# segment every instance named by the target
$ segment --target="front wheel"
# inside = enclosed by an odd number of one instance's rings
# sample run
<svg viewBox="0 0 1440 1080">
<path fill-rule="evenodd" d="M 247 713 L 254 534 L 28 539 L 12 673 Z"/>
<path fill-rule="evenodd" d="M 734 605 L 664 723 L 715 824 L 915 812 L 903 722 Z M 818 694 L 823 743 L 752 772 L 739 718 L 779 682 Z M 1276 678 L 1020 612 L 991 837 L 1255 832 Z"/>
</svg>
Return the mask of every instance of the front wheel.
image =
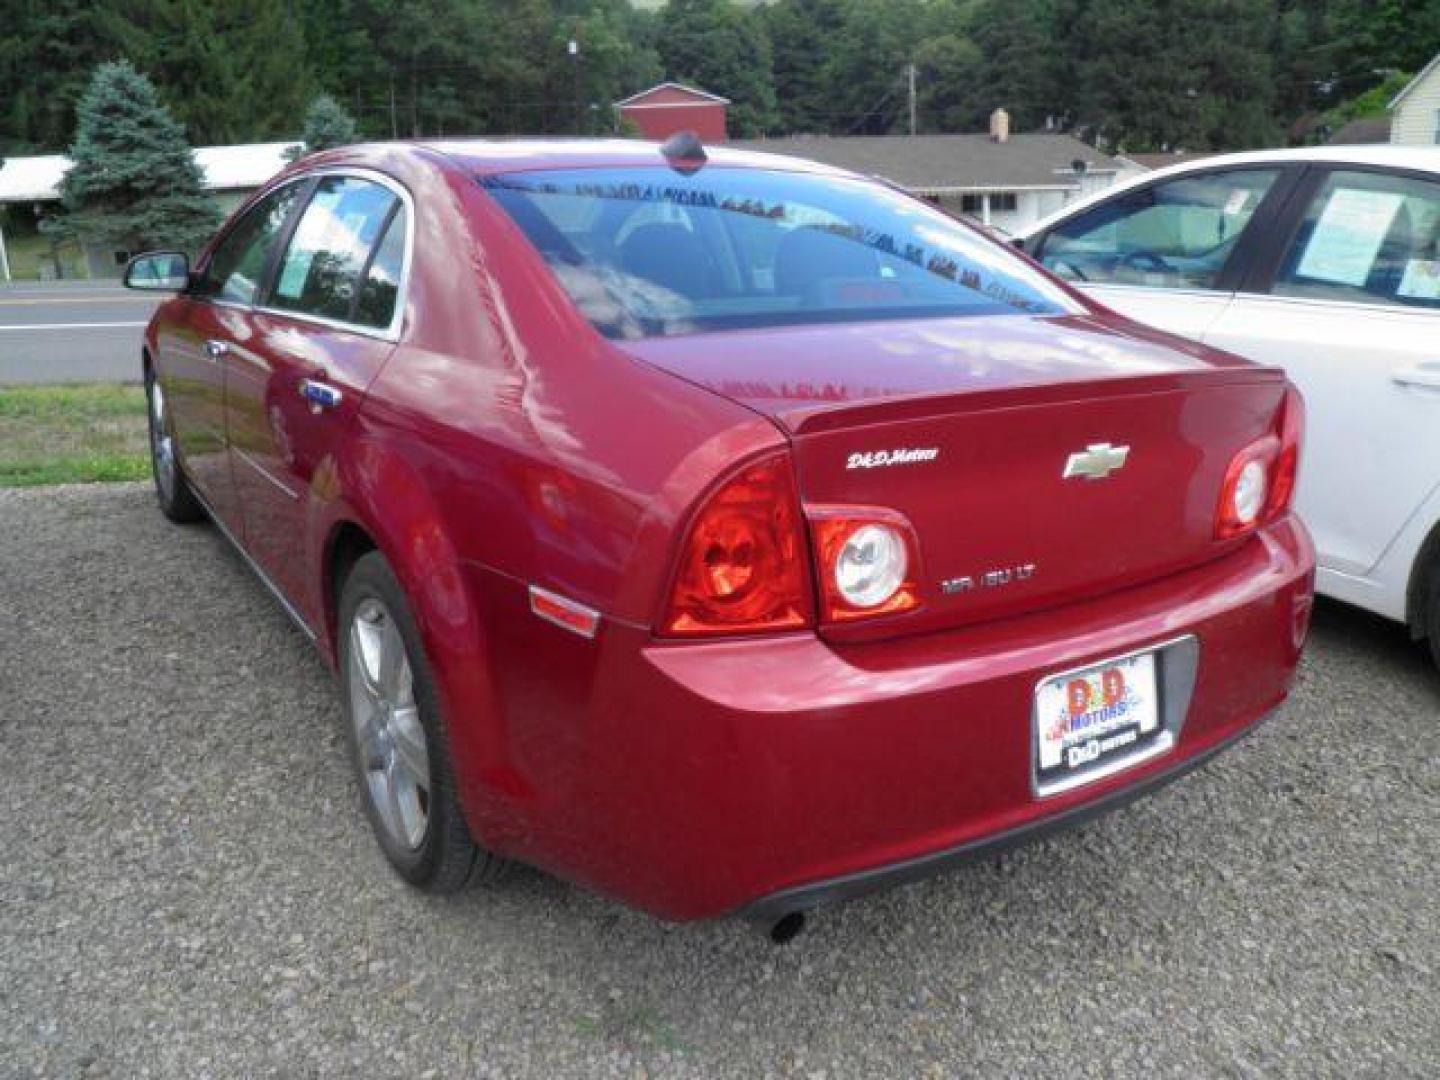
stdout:
<svg viewBox="0 0 1440 1080">
<path fill-rule="evenodd" d="M 167 396 L 153 373 L 147 371 L 145 383 L 153 479 L 158 503 L 163 514 L 173 522 L 186 523 L 198 521 L 205 517 L 205 511 L 190 487 L 176 456 L 173 421 L 169 411 Z"/>
<path fill-rule="evenodd" d="M 1440 564 L 1436 564 L 1430 571 L 1430 593 L 1427 614 L 1426 631 L 1432 657 L 1436 666 L 1440 668 Z"/>
<path fill-rule="evenodd" d="M 358 560 L 342 586 L 338 626 L 343 703 L 354 763 L 366 811 L 379 844 L 393 867 L 411 884 L 433 893 L 454 892 L 471 881 L 497 877 L 505 863 L 475 844 L 461 815 L 437 689 L 403 591 L 384 558 L 374 551 Z"/>
</svg>

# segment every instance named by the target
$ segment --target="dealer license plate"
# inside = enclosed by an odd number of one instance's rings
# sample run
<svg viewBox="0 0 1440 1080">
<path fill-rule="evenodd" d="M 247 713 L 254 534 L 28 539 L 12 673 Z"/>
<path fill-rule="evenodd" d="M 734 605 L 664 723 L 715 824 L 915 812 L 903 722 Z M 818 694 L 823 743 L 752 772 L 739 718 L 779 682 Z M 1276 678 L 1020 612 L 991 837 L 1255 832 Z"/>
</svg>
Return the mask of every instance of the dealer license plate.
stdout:
<svg viewBox="0 0 1440 1080">
<path fill-rule="evenodd" d="M 1034 714 L 1037 752 L 1037 780 L 1042 789 L 1074 778 L 1077 784 L 1083 774 L 1108 772 L 1107 765 L 1119 767 L 1125 758 L 1141 754 L 1161 733 L 1160 706 L 1157 687 L 1155 654 L 1143 653 L 1050 678 L 1037 688 Z"/>
</svg>

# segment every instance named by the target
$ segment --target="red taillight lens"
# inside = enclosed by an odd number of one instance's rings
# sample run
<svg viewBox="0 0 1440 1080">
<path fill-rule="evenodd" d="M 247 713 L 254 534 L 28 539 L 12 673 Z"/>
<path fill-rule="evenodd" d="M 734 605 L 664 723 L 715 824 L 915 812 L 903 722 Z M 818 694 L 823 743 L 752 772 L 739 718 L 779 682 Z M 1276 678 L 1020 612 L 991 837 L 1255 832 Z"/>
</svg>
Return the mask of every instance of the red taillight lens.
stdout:
<svg viewBox="0 0 1440 1080">
<path fill-rule="evenodd" d="M 900 514 L 880 509 L 843 507 L 807 507 L 815 538 L 822 599 L 822 619 L 826 622 L 839 622 L 908 611 L 920 606 L 916 581 L 917 548 L 912 527 Z"/>
<path fill-rule="evenodd" d="M 1304 433 L 1305 413 L 1304 401 L 1297 389 L 1292 386 L 1287 388 L 1279 426 L 1280 448 L 1273 472 L 1267 516 L 1277 516 L 1288 510 L 1293 500 L 1298 474 L 1300 451 Z"/>
<path fill-rule="evenodd" d="M 1226 471 L 1216 517 L 1215 534 L 1217 539 L 1227 539 L 1242 535 L 1279 516 L 1289 509 L 1295 490 L 1304 420 L 1303 400 L 1293 387 L 1287 387 L 1277 421 L 1275 434 L 1268 435 L 1247 447 L 1235 456 Z"/>
<path fill-rule="evenodd" d="M 746 466 L 710 495 L 693 520 L 681 548 L 669 605 L 661 624 L 662 633 L 680 636 L 717 635 L 802 628 L 812 622 L 806 548 L 794 478 L 788 455 L 780 454 Z"/>
</svg>

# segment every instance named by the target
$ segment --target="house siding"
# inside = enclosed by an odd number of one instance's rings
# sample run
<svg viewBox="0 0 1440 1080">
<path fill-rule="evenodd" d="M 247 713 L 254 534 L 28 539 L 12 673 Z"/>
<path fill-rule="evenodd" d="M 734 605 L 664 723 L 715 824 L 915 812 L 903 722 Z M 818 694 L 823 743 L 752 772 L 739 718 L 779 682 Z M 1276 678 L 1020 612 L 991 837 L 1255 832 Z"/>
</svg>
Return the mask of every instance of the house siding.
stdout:
<svg viewBox="0 0 1440 1080">
<path fill-rule="evenodd" d="M 1435 145 L 1440 141 L 1437 137 L 1437 130 L 1440 126 L 1440 67 L 1432 67 L 1406 94 L 1393 111 L 1391 134 L 1391 142 L 1395 144 L 1414 145 Z"/>
</svg>

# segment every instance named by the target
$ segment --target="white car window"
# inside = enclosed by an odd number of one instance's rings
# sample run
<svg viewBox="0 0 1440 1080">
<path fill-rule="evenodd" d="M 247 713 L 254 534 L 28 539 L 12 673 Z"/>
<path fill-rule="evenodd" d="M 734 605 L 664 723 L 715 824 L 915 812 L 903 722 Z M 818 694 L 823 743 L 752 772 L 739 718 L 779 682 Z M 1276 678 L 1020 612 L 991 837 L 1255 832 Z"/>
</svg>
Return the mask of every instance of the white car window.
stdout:
<svg viewBox="0 0 1440 1080">
<path fill-rule="evenodd" d="M 1248 169 L 1184 176 L 1124 193 L 1055 228 L 1045 239 L 1039 254 L 1041 262 L 1060 277 L 1083 283 L 1107 283 L 1165 288 L 1212 289 L 1242 234 L 1279 173 L 1272 169 Z"/>
<path fill-rule="evenodd" d="M 1330 175 L 1312 200 L 1294 241 L 1283 261 L 1272 291 L 1282 296 L 1423 308 L 1440 308 L 1440 184 L 1409 177 L 1376 173 L 1337 171 Z"/>
</svg>

